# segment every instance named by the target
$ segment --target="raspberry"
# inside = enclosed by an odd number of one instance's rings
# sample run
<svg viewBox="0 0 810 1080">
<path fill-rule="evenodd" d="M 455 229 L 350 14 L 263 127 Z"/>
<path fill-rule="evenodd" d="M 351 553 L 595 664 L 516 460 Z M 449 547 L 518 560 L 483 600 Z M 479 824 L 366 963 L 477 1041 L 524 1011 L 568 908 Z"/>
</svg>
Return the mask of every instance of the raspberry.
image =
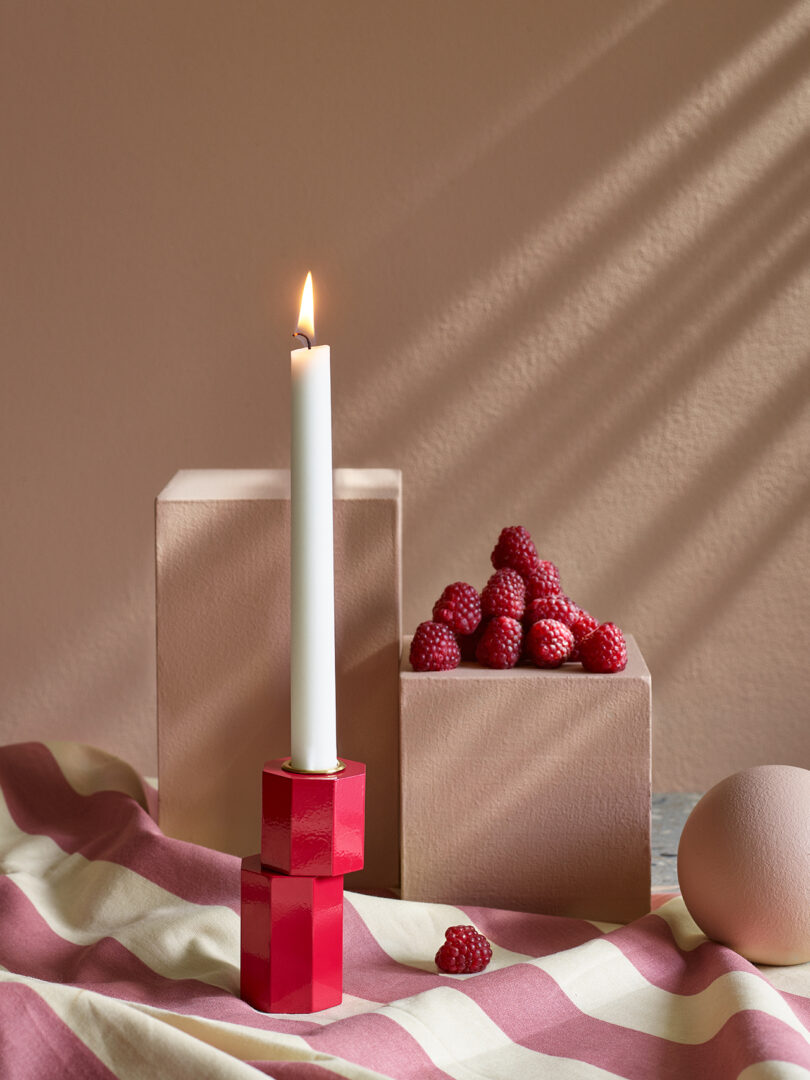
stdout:
<svg viewBox="0 0 810 1080">
<path fill-rule="evenodd" d="M 476 649 L 476 659 L 485 667 L 504 669 L 513 667 L 520 659 L 523 635 L 522 627 L 519 621 L 506 616 L 496 616 L 488 621 Z"/>
<path fill-rule="evenodd" d="M 419 624 L 412 640 L 409 657 L 411 665 L 415 671 L 445 671 L 454 669 L 460 662 L 460 650 L 454 634 L 450 628 L 441 622 L 426 621 Z"/>
<path fill-rule="evenodd" d="M 536 548 L 527 530 L 522 526 L 512 526 L 502 529 L 495 547 L 490 555 L 494 569 L 509 568 L 513 569 L 527 577 L 538 566 L 538 556 Z"/>
<path fill-rule="evenodd" d="M 487 939 L 472 926 L 459 926 L 450 926 L 445 933 L 445 941 L 436 953 L 435 962 L 440 971 L 455 974 L 480 972 L 486 968 L 492 956 L 492 949 Z"/>
<path fill-rule="evenodd" d="M 447 586 L 433 607 L 433 619 L 449 626 L 455 633 L 469 635 L 476 629 L 481 619 L 481 602 L 477 590 L 472 586 L 463 582 L 456 582 Z"/>
<path fill-rule="evenodd" d="M 527 630 L 534 623 L 542 619 L 551 619 L 561 622 L 570 629 L 582 610 L 570 598 L 562 594 L 545 597 L 539 597 L 531 601 L 526 607 L 523 620 Z"/>
<path fill-rule="evenodd" d="M 625 640 L 621 630 L 614 623 L 606 623 L 601 625 L 582 641 L 580 647 L 582 665 L 586 671 L 601 673 L 614 673 L 624 669 L 627 662 L 627 653 Z"/>
<path fill-rule="evenodd" d="M 521 575 L 515 569 L 505 568 L 496 571 L 489 579 L 481 594 L 481 607 L 484 616 L 506 616 L 519 620 L 523 614 L 525 605 L 525 584 Z"/>
<path fill-rule="evenodd" d="M 581 660 L 580 648 L 583 640 L 597 628 L 599 624 L 597 619 L 586 611 L 581 611 L 571 627 L 575 643 L 569 659 L 572 662 Z"/>
<path fill-rule="evenodd" d="M 559 571 L 555 564 L 543 559 L 532 572 L 526 576 L 526 596 L 527 602 L 540 597 L 561 594 L 561 589 Z"/>
<path fill-rule="evenodd" d="M 561 622 L 551 619 L 540 619 L 531 626 L 527 634 L 524 651 L 527 657 L 539 668 L 558 668 L 569 656 L 574 646 L 574 636 L 571 630 Z"/>
</svg>

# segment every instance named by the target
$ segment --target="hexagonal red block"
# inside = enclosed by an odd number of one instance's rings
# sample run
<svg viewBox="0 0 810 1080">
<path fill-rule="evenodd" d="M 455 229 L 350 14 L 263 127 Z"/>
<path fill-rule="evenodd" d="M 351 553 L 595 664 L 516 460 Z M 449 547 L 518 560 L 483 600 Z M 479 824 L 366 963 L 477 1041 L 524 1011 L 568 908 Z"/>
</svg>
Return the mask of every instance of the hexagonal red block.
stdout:
<svg viewBox="0 0 810 1080">
<path fill-rule="evenodd" d="M 342 1003 L 343 881 L 342 876 L 328 877 L 287 876 L 262 869 L 258 854 L 242 859 L 241 882 L 241 956 L 240 993 L 243 1000 L 260 1011 L 282 1013 L 310 1013 Z"/>
<path fill-rule="evenodd" d="M 277 759 L 265 763 L 262 780 L 262 814 L 261 861 L 264 867 L 293 876 L 331 876 L 347 874 L 363 867 L 364 829 L 365 765 L 343 759 L 344 770 L 335 774 L 306 774 L 290 772 L 282 767 L 287 759 Z"/>
</svg>

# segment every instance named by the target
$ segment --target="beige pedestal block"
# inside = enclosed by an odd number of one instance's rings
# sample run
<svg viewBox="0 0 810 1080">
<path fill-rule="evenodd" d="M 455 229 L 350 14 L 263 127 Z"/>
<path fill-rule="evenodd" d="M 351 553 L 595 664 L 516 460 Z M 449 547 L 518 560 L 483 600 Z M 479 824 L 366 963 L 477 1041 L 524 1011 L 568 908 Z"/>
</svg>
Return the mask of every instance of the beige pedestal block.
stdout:
<svg viewBox="0 0 810 1080">
<path fill-rule="evenodd" d="M 626 671 L 610 675 L 588 674 L 578 664 L 547 671 L 530 668 L 494 672 L 468 663 L 448 673 L 413 673 L 407 660 L 409 641 L 405 643 L 401 673 L 402 890 L 404 899 L 486 906 L 620 922 L 630 921 L 648 911 L 650 897 L 651 679 L 635 640 L 629 638 Z"/>
<path fill-rule="evenodd" d="M 290 661 L 289 626 L 289 473 L 285 470 L 197 470 L 179 472 L 156 499 L 158 746 L 160 826 L 167 834 L 241 856 L 257 851 L 260 847 L 262 766 L 266 760 L 289 756 Z M 347 887 L 395 888 L 399 879 L 398 686 L 401 578 L 401 475 L 397 470 L 335 470 L 334 497 L 337 716 L 339 754 L 367 765 L 366 868 L 347 878 Z"/>
</svg>

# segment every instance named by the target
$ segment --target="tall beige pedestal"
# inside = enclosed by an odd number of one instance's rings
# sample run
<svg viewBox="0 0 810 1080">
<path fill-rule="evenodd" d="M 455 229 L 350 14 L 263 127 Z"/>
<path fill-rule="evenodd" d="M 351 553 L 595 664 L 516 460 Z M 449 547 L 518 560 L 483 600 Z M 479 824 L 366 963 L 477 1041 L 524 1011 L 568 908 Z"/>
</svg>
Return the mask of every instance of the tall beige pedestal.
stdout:
<svg viewBox="0 0 810 1080">
<path fill-rule="evenodd" d="M 530 668 L 494 672 L 468 663 L 448 673 L 413 673 L 407 660 L 409 641 L 405 643 L 401 673 L 402 897 L 411 900 L 479 905 L 620 922 L 630 921 L 648 911 L 650 898 L 651 679 L 635 640 L 629 638 L 626 671 L 610 675 L 586 674 L 578 664 L 547 671 Z"/>
<path fill-rule="evenodd" d="M 266 760 L 289 755 L 290 661 L 289 624 L 289 473 L 285 470 L 197 470 L 179 472 L 156 499 L 158 746 L 160 826 L 167 834 L 241 856 L 257 851 L 260 847 L 262 766 Z M 339 755 L 367 764 L 366 868 L 347 879 L 347 887 L 395 888 L 399 878 L 398 680 L 401 588 L 401 475 L 397 470 L 335 470 L 334 496 L 337 718 Z"/>
</svg>

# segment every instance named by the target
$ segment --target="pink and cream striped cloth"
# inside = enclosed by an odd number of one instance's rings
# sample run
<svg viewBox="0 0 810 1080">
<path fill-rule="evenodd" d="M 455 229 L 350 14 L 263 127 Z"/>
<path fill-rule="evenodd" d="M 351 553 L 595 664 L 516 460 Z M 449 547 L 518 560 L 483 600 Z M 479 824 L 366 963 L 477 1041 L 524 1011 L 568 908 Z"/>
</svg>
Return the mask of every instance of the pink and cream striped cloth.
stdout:
<svg viewBox="0 0 810 1080">
<path fill-rule="evenodd" d="M 0 880 L 0 1077 L 165 1080 L 244 1080 L 262 1074 L 284 1080 L 325 1080 L 329 1077 L 476 1080 L 549 1077 L 555 1080 L 781 1078 L 810 1077 L 810 967 L 759 969 L 700 935 L 678 897 L 627 927 L 485 909 L 411 903 L 347 893 L 343 1005 L 313 1016 L 281 1017 L 257 1013 L 238 998 L 239 860 L 162 836 L 150 813 L 154 793 L 126 764 L 97 750 L 73 744 L 27 743 L 0 748 L 2 876 Z M 440 976 L 431 960 L 448 924 L 473 922 L 493 943 L 493 961 L 484 973 L 468 976 Z"/>
</svg>

